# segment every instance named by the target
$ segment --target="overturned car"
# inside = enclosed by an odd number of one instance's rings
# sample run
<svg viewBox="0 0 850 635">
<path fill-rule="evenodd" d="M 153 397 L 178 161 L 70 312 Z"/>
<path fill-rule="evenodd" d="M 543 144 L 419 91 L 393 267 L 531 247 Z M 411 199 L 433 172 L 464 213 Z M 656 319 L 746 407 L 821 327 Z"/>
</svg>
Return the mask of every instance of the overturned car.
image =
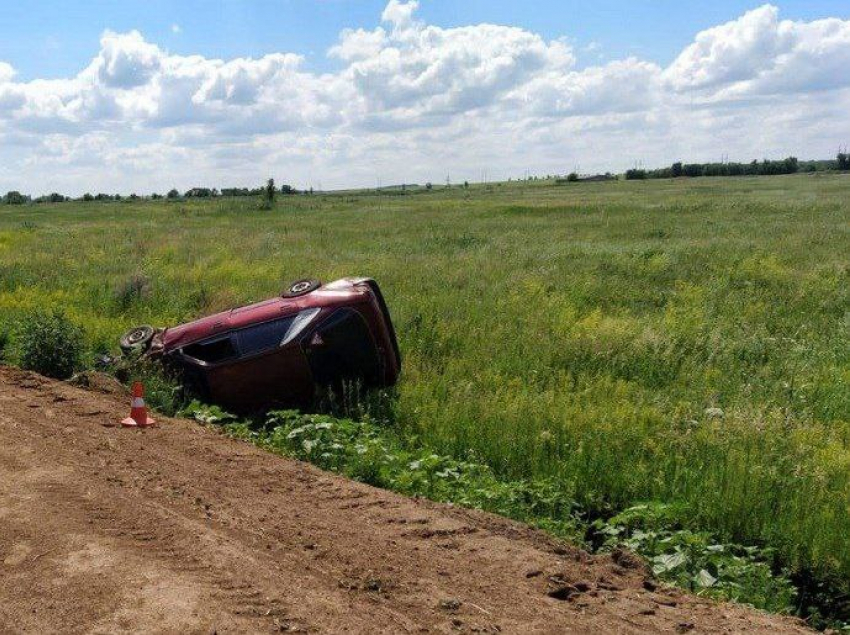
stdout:
<svg viewBox="0 0 850 635">
<path fill-rule="evenodd" d="M 396 382 L 402 366 L 396 337 L 387 307 L 377 283 L 370 278 L 346 278 L 324 285 L 315 280 L 300 280 L 289 286 L 279 297 L 222 312 L 181 325 L 162 329 L 145 326 L 136 327 L 123 335 L 120 344 L 125 354 L 134 353 L 161 360 L 166 366 L 179 372 L 187 390 L 205 400 L 236 412 L 248 412 L 274 407 L 296 407 L 310 405 L 324 389 L 339 390 L 348 382 L 366 388 L 391 386 Z"/>
</svg>

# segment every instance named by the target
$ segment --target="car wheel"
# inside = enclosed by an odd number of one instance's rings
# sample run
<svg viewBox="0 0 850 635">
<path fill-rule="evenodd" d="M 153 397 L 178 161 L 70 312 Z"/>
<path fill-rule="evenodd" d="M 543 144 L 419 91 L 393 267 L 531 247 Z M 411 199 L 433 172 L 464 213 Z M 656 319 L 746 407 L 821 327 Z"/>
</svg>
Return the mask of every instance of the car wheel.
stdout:
<svg viewBox="0 0 850 635">
<path fill-rule="evenodd" d="M 146 325 L 141 325 L 133 328 L 126 332 L 120 339 L 120 348 L 125 354 L 134 353 L 144 353 L 150 346 L 155 330 L 152 326 Z"/>
<path fill-rule="evenodd" d="M 314 279 L 303 279 L 294 282 L 291 284 L 283 291 L 282 296 L 286 298 L 292 298 L 302 296 L 316 290 L 321 286 L 321 281 Z"/>
</svg>

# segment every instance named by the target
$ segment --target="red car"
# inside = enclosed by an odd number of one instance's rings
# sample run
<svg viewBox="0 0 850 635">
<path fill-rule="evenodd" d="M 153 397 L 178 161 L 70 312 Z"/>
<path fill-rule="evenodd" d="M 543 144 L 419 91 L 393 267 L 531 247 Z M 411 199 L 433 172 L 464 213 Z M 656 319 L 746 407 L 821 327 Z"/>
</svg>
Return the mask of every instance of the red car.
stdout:
<svg viewBox="0 0 850 635">
<path fill-rule="evenodd" d="M 121 350 L 141 352 L 182 371 L 186 388 L 202 398 L 236 412 L 255 411 L 272 407 L 309 405 L 323 387 L 339 388 L 347 380 L 365 387 L 386 387 L 395 384 L 401 369 L 399 349 L 388 310 L 377 283 L 370 278 L 346 278 L 324 285 L 315 280 L 302 280 L 294 283 L 279 297 L 223 312 L 178 326 L 158 330 L 146 325 L 132 329 L 121 338 Z"/>
</svg>

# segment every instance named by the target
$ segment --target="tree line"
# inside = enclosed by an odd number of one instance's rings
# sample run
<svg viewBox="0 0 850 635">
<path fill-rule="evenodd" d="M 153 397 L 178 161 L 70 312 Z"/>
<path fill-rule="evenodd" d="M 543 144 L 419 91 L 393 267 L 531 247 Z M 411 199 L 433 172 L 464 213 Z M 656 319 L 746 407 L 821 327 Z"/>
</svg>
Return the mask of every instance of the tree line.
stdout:
<svg viewBox="0 0 850 635">
<path fill-rule="evenodd" d="M 636 168 L 627 170 L 624 175 L 627 180 L 638 180 L 660 178 L 699 177 L 776 175 L 833 170 L 846 171 L 850 170 L 850 153 L 844 152 L 839 152 L 835 161 L 800 161 L 794 156 L 779 160 L 764 160 L 760 162 L 754 159 L 751 163 L 729 162 L 699 163 L 687 163 L 677 162 L 668 167 L 650 170 Z"/>
<path fill-rule="evenodd" d="M 796 157 L 774 160 L 753 161 L 749 163 L 732 162 L 690 163 L 677 162 L 668 167 L 649 170 L 635 168 L 627 170 L 624 175 L 626 180 L 640 180 L 664 178 L 775 175 L 835 170 L 850 171 L 850 152 L 845 150 L 838 152 L 835 161 L 799 161 Z M 148 196 L 99 193 L 95 194 L 88 193 L 76 198 L 55 193 L 34 198 L 18 191 L 8 191 L 0 200 L 0 204 L 19 205 L 29 203 L 60 203 L 74 201 L 132 201 L 145 199 L 154 200 L 178 200 L 229 197 L 258 197 L 267 204 L 272 201 L 277 193 L 284 195 L 313 194 L 313 189 L 300 191 L 286 184 L 276 187 L 272 179 L 266 185 L 254 188 L 220 188 L 194 187 L 182 193 L 175 188 L 164 194 L 154 193 Z M 618 178 L 610 173 L 582 179 L 577 173 L 571 173 L 565 179 L 556 178 L 557 183 L 584 180 L 605 180 Z M 430 190 L 432 186 L 429 182 L 425 188 Z M 468 181 L 463 185 L 468 188 Z"/>
<path fill-rule="evenodd" d="M 88 193 L 76 198 L 56 193 L 35 197 L 16 191 L 10 191 L 0 198 L 0 202 L 9 205 L 20 205 L 30 203 L 60 203 L 76 201 L 124 201 L 153 200 L 182 200 L 200 198 L 239 197 L 259 197 L 265 200 L 274 198 L 274 194 L 293 195 L 303 193 L 288 184 L 275 186 L 272 179 L 266 185 L 255 188 L 220 188 L 194 187 L 182 193 L 175 188 L 164 194 L 154 193 L 144 196 L 133 193 L 128 195 L 101 193 L 94 194 Z M 312 194 L 314 190 L 310 189 L 302 192 L 308 194 Z"/>
</svg>

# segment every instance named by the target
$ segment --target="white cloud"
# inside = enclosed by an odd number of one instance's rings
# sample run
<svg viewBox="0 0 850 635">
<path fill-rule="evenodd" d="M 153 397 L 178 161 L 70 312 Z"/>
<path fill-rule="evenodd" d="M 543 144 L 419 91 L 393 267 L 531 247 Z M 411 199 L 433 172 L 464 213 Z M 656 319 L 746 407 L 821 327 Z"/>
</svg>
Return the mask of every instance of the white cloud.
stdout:
<svg viewBox="0 0 850 635">
<path fill-rule="evenodd" d="M 321 180 L 326 187 L 371 184 L 379 174 L 383 182 L 442 179 L 448 170 L 458 179 L 478 177 L 485 168 L 493 178 L 519 174 L 527 168 L 543 172 L 565 171 L 580 163 L 583 169 L 620 169 L 639 159 L 650 165 L 682 158 L 699 161 L 725 154 L 742 159 L 790 153 L 820 157 L 850 139 L 850 119 L 842 115 L 850 103 L 850 21 L 827 19 L 801 23 L 781 19 L 777 8 L 767 4 L 730 22 L 699 33 L 668 68 L 635 57 L 579 68 L 567 39 L 549 40 L 521 28 L 485 24 L 445 29 L 417 19 L 417 2 L 389 1 L 375 29 L 345 29 L 327 54 L 341 66 L 336 71 L 320 74 L 305 70 L 302 56 L 287 52 L 227 60 L 172 54 L 137 33 L 104 32 L 97 55 L 75 76 L 62 79 L 20 81 L 9 63 L 0 62 L 0 188 L 57 191 L 167 189 L 174 185 L 253 183 L 269 175 L 302 185 Z"/>
<path fill-rule="evenodd" d="M 170 26 L 171 33 L 176 34 L 180 34 L 182 31 L 181 27 L 178 24 L 174 23 Z"/>
<path fill-rule="evenodd" d="M 413 15 L 418 8 L 419 2 L 414 0 L 404 3 L 397 0 L 390 0 L 381 15 L 381 21 L 391 23 L 396 31 L 409 30 L 414 24 Z"/>
<path fill-rule="evenodd" d="M 15 74 L 15 70 L 10 64 L 0 61 L 0 85 L 11 82 Z"/>
<path fill-rule="evenodd" d="M 850 22 L 834 18 L 803 22 L 780 20 L 778 7 L 765 5 L 747 13 L 735 20 L 699 33 L 692 44 L 688 46 L 665 72 L 665 76 L 673 88 L 679 91 L 694 90 L 711 92 L 713 97 L 750 94 L 772 94 L 780 92 L 802 92 L 836 88 L 850 85 Z"/>
<path fill-rule="evenodd" d="M 135 30 L 125 34 L 121 34 L 106 30 L 101 39 L 101 49 L 98 56 L 91 65 L 90 70 L 97 73 L 98 81 L 109 88 L 128 89 L 147 84 L 159 69 L 163 54 L 157 46 L 147 43 L 139 32 Z"/>
<path fill-rule="evenodd" d="M 771 5 L 765 5 L 746 14 L 736 20 L 704 31 L 697 35 L 695 41 L 684 50 L 667 70 L 666 76 L 676 89 L 709 88 L 717 85 L 750 79 L 774 64 L 778 53 L 787 46 L 788 32 L 780 33 L 777 8 Z"/>
<path fill-rule="evenodd" d="M 354 30 L 346 28 L 341 34 L 339 43 L 330 49 L 329 55 L 347 61 L 365 60 L 378 55 L 384 46 L 387 39 L 387 35 L 383 28 L 379 27 L 372 31 L 361 29 Z"/>
<path fill-rule="evenodd" d="M 290 54 L 270 54 L 258 60 L 241 58 L 219 65 L 210 71 L 203 84 L 194 96 L 193 101 L 200 103 L 217 101 L 237 105 L 249 105 L 257 102 L 262 92 L 272 89 L 295 78 L 297 69 L 301 62 L 301 57 Z"/>
<path fill-rule="evenodd" d="M 522 100 L 528 110 L 536 114 L 551 117 L 576 116 L 597 116 L 613 112 L 630 112 L 649 109 L 659 104 L 661 99 L 659 88 L 661 69 L 655 64 L 641 61 L 634 58 L 611 62 L 603 66 L 587 68 L 578 72 L 551 72 L 543 74 L 514 93 L 515 97 Z"/>
</svg>

